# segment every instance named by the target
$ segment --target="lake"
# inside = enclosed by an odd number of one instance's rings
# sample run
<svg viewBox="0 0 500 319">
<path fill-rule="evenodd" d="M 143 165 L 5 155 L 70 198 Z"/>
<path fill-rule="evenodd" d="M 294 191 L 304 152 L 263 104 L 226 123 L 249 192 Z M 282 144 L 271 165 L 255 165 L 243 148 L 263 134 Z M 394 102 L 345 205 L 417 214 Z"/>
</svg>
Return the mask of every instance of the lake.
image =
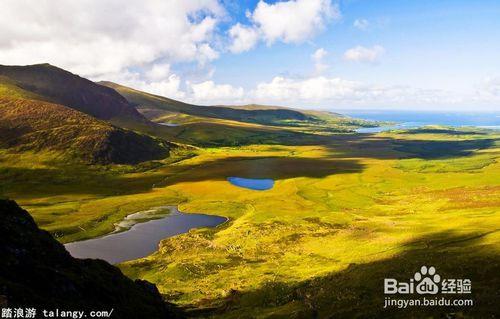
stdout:
<svg viewBox="0 0 500 319">
<path fill-rule="evenodd" d="M 161 123 L 157 123 L 164 126 L 172 127 L 176 127 L 180 126 L 180 124 L 172 123 L 165 122 Z"/>
<path fill-rule="evenodd" d="M 199 214 L 188 214 L 180 212 L 176 207 L 170 206 L 162 206 L 146 211 L 133 214 L 128 216 L 120 223 L 116 225 L 119 232 L 115 232 L 105 236 L 93 239 L 69 243 L 64 245 L 72 256 L 78 258 L 97 258 L 105 260 L 113 264 L 144 257 L 156 251 L 159 243 L 163 239 L 185 233 L 194 228 L 211 227 L 217 226 L 227 221 L 227 218 L 219 216 Z M 148 219 L 155 218 L 156 219 L 144 221 Z"/>
<path fill-rule="evenodd" d="M 230 177 L 226 179 L 232 184 L 239 187 L 255 190 L 267 190 L 273 188 L 274 184 L 274 180 L 270 179 L 256 179 L 248 178 L 234 177 Z"/>
<path fill-rule="evenodd" d="M 500 129 L 500 113 L 496 112 L 473 113 L 457 112 L 429 112 L 401 111 L 368 111 L 343 111 L 342 113 L 352 117 L 369 120 L 395 122 L 399 124 L 392 126 L 387 126 L 376 128 L 361 128 L 356 131 L 360 133 L 374 133 L 394 129 L 403 129 L 416 128 L 428 125 L 439 125 L 460 127 L 461 126 L 472 126 L 490 129 Z"/>
</svg>

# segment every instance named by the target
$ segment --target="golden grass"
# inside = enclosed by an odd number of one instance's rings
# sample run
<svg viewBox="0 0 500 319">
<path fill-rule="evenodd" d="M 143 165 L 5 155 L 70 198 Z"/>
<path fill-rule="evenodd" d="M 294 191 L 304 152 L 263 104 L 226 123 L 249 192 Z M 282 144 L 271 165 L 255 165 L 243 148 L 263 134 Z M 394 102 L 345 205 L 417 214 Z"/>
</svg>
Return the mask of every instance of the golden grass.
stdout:
<svg viewBox="0 0 500 319">
<path fill-rule="evenodd" d="M 260 296 L 274 290 L 269 285 L 295 286 L 310 280 L 348 271 L 352 265 L 369 265 L 410 253 L 414 247 L 427 247 L 429 241 L 421 238 L 444 238 L 442 234 L 452 233 L 456 236 L 482 235 L 480 241 L 460 241 L 460 249 L 472 249 L 488 244 L 490 252 L 500 252 L 500 239 L 495 232 L 500 227 L 500 179 L 498 136 L 490 134 L 477 137 L 384 133 L 376 136 L 362 137 L 355 135 L 332 137 L 329 142 L 306 146 L 254 145 L 243 147 L 209 148 L 197 151 L 199 155 L 144 171 L 134 171 L 131 167 L 113 168 L 105 175 L 101 171 L 96 175 L 108 177 L 103 181 L 117 190 L 117 195 L 95 190 L 89 181 L 80 183 L 78 191 L 59 194 L 55 188 L 52 194 L 36 196 L 14 192 L 7 193 L 29 209 L 42 226 L 61 235 L 62 241 L 92 237 L 110 230 L 112 223 L 133 212 L 164 204 L 178 204 L 182 211 L 227 216 L 231 221 L 215 229 L 193 230 L 186 234 L 162 240 L 159 251 L 145 258 L 121 264 L 120 268 L 130 277 L 146 279 L 156 284 L 169 299 L 179 304 L 194 307 L 210 307 L 220 305 L 236 294 L 252 296 L 259 291 Z M 224 316 L 240 316 L 239 308 L 254 311 L 252 317 L 280 313 L 285 316 L 306 307 L 305 303 L 292 301 L 263 305 L 257 299 L 235 304 L 234 312 L 228 311 Z M 275 188 L 263 192 L 237 188 L 226 181 L 227 176 L 270 177 L 276 180 Z M 430 158 L 418 154 L 418 148 L 449 141 L 455 155 Z M 477 150 L 461 142 L 481 140 Z M 411 263 L 424 262 L 420 256 L 408 259 Z M 130 186 L 125 192 L 119 183 Z M 5 163 L 12 163 L 8 158 L 3 157 Z M 492 140 L 486 147 L 482 142 Z M 18 166 L 29 165 L 21 161 Z M 325 288 L 335 290 L 335 286 Z"/>
</svg>

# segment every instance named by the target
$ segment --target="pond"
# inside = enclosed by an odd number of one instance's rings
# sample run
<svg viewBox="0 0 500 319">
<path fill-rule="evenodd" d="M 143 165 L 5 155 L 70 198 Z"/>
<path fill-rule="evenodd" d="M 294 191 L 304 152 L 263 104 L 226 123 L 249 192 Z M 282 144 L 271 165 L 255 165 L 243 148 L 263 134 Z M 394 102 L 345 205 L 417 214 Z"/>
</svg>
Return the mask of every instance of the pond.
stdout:
<svg viewBox="0 0 500 319">
<path fill-rule="evenodd" d="M 116 225 L 117 229 L 114 233 L 98 238 L 65 244 L 65 247 L 72 256 L 78 258 L 97 258 L 105 260 L 113 264 L 144 257 L 156 251 L 159 243 L 162 239 L 185 233 L 194 228 L 209 227 L 215 227 L 227 221 L 225 217 L 200 214 L 188 214 L 180 212 L 176 207 L 170 206 L 164 206 L 133 214 L 126 217 L 123 221 Z"/>
<path fill-rule="evenodd" d="M 161 123 L 157 123 L 164 126 L 173 127 L 177 127 L 181 125 L 181 124 L 172 123 L 165 122 Z"/>
<path fill-rule="evenodd" d="M 226 179 L 232 184 L 239 187 L 255 190 L 267 190 L 273 188 L 274 184 L 274 180 L 270 179 L 256 179 L 248 178 L 234 177 L 230 177 Z"/>
</svg>

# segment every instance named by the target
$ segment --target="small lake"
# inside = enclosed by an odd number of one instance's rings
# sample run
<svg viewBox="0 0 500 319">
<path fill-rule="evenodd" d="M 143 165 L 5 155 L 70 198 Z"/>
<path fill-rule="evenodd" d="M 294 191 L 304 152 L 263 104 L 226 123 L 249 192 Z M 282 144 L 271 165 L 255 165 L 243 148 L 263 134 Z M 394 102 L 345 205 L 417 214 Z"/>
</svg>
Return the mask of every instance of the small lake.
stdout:
<svg viewBox="0 0 500 319">
<path fill-rule="evenodd" d="M 179 124 L 173 123 L 169 123 L 166 122 L 162 123 L 157 123 L 164 126 L 173 127 L 177 127 L 181 125 Z"/>
<path fill-rule="evenodd" d="M 255 190 L 267 190 L 273 188 L 274 184 L 274 180 L 270 179 L 254 179 L 248 178 L 234 177 L 230 177 L 226 179 L 232 184 L 239 187 Z"/>
<path fill-rule="evenodd" d="M 170 206 L 163 206 L 151 210 L 137 213 L 128 216 L 123 221 L 116 225 L 117 231 L 105 236 L 97 238 L 65 244 L 65 247 L 72 256 L 78 258 L 96 258 L 105 260 L 113 264 L 144 257 L 156 251 L 159 243 L 163 239 L 185 233 L 194 228 L 211 227 L 217 226 L 227 221 L 226 217 L 200 214 L 188 214 L 180 212 L 176 207 Z M 157 219 L 150 220 L 152 217 Z"/>
</svg>

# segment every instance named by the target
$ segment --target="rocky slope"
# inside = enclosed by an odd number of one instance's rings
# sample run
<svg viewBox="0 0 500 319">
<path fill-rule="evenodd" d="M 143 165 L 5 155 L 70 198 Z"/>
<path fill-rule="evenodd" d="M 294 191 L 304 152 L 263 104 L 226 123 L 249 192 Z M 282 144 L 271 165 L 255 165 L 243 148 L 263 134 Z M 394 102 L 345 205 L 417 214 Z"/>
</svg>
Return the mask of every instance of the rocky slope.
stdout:
<svg viewBox="0 0 500 319">
<path fill-rule="evenodd" d="M 176 318 L 182 316 L 172 305 L 164 302 L 156 287 L 152 284 L 141 280 L 133 281 L 123 275 L 119 269 L 102 260 L 78 259 L 71 257 L 62 244 L 58 242 L 47 232 L 39 229 L 30 215 L 13 201 L 0 199 L 0 307 L 35 307 L 39 313 L 42 309 L 87 310 L 113 310 L 112 318 Z"/>
</svg>

